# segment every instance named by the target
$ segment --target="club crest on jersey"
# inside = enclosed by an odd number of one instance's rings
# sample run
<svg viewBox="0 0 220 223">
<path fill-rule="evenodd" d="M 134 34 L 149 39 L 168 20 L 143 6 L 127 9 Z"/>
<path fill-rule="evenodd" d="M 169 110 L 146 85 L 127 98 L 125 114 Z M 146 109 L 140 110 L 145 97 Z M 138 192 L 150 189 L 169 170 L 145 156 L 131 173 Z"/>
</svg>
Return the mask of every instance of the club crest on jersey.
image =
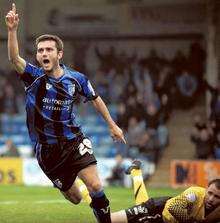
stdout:
<svg viewBox="0 0 220 223">
<path fill-rule="evenodd" d="M 46 84 L 46 89 L 48 90 L 53 86 L 51 84 L 47 83 Z"/>
<path fill-rule="evenodd" d="M 72 84 L 68 85 L 68 92 L 72 97 L 75 92 L 75 84 Z"/>
</svg>

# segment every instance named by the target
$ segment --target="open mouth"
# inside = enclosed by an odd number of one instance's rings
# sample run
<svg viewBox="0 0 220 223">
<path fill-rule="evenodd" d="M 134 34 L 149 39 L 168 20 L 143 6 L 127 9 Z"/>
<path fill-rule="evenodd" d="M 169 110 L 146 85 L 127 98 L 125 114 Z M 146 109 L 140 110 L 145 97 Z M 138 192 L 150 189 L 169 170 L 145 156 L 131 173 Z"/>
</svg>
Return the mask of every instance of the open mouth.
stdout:
<svg viewBox="0 0 220 223">
<path fill-rule="evenodd" d="M 43 59 L 43 64 L 47 65 L 48 64 L 51 62 L 47 59 Z"/>
<path fill-rule="evenodd" d="M 206 208 L 210 210 L 211 208 L 212 210 L 213 206 L 211 203 L 207 203 L 206 206 Z"/>
</svg>

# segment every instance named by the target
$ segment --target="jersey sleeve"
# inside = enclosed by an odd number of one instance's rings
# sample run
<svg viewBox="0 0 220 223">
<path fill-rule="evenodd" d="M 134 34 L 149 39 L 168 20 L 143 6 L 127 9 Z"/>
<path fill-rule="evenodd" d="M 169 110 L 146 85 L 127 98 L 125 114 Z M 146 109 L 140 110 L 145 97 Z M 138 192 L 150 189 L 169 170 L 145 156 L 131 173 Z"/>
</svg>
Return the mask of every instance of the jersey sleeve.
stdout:
<svg viewBox="0 0 220 223">
<path fill-rule="evenodd" d="M 31 63 L 26 62 L 26 66 L 24 71 L 23 74 L 20 75 L 20 79 L 24 82 L 25 86 L 26 87 L 30 86 L 37 78 L 43 74 L 43 70 L 40 68 L 31 64 Z"/>
<path fill-rule="evenodd" d="M 192 211 L 194 206 L 198 203 L 199 198 L 199 194 L 196 190 L 188 189 L 184 191 L 184 192 L 177 196 L 169 200 L 169 204 L 167 205 L 167 209 L 172 216 L 179 222 L 181 223 L 186 222 L 192 222 L 192 221 L 194 218 Z"/>
<path fill-rule="evenodd" d="M 83 75 L 80 81 L 81 88 L 79 93 L 85 97 L 86 98 L 85 102 L 88 101 L 96 99 L 98 96 L 95 91 L 90 81 L 84 76 Z"/>
<path fill-rule="evenodd" d="M 168 207 L 167 208 L 171 215 L 179 222 L 189 222 L 191 221 L 190 210 L 192 207 L 192 203 L 188 202 L 185 196 L 181 195 L 180 196 L 173 198 Z"/>
</svg>

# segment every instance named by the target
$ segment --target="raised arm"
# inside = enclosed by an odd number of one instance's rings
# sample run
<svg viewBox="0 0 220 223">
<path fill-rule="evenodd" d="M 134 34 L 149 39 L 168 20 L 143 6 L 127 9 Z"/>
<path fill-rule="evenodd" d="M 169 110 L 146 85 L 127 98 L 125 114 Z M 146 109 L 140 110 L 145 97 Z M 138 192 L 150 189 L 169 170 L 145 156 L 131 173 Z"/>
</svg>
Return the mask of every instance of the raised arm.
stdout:
<svg viewBox="0 0 220 223">
<path fill-rule="evenodd" d="M 101 114 L 107 123 L 110 131 L 111 136 L 114 140 L 119 141 L 126 143 L 123 133 L 123 131 L 119 128 L 111 117 L 111 116 L 105 104 L 99 95 L 95 100 L 92 101 L 94 106 L 99 113 L 101 113 Z"/>
<path fill-rule="evenodd" d="M 5 18 L 6 25 L 8 30 L 8 56 L 9 60 L 12 64 L 17 72 L 19 73 L 23 73 L 25 69 L 26 65 L 26 61 L 22 58 L 21 58 L 19 54 L 19 50 L 17 36 L 17 31 L 19 22 L 19 18 L 17 13 L 16 12 L 16 6 L 13 2 L 12 7 L 12 9 L 8 12 Z"/>
</svg>

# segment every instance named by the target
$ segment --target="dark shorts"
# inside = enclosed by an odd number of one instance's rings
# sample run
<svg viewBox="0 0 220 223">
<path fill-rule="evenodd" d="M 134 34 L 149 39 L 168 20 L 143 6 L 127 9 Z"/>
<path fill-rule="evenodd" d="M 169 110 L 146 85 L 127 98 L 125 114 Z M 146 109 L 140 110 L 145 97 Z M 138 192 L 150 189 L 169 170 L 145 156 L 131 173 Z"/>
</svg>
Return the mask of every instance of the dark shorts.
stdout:
<svg viewBox="0 0 220 223">
<path fill-rule="evenodd" d="M 62 191 L 67 191 L 72 185 L 76 178 L 79 171 L 83 169 L 92 164 L 96 164 L 97 162 L 93 154 L 91 143 L 86 137 L 80 136 L 75 139 L 67 141 L 60 142 L 57 144 L 43 144 L 37 143 L 35 148 L 36 152 L 36 156 L 39 164 L 41 168 L 48 178 L 53 182 L 54 186 L 58 188 Z"/>
<path fill-rule="evenodd" d="M 163 223 L 163 219 L 162 214 L 163 210 L 168 199 L 172 198 L 170 197 L 159 197 L 155 198 L 151 198 L 142 204 L 136 205 L 130 208 L 125 210 L 127 216 L 128 222 L 129 223 L 143 222 L 144 223 Z"/>
</svg>

